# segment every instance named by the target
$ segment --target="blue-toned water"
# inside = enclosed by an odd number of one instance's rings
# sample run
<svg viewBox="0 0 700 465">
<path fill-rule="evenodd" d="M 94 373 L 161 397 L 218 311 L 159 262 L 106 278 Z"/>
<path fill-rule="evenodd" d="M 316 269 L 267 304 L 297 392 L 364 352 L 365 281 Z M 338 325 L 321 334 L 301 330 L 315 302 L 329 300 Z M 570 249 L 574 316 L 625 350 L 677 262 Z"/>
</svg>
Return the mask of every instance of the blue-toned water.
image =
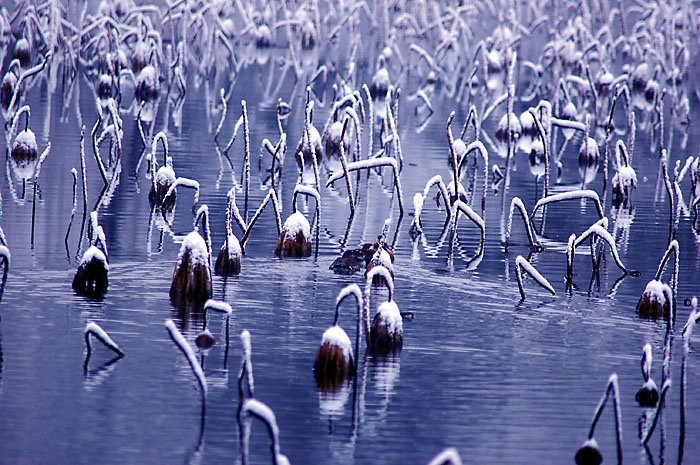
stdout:
<svg viewBox="0 0 700 465">
<path fill-rule="evenodd" d="M 516 151 L 507 189 L 488 178 L 483 259 L 473 261 L 479 248 L 479 231 L 465 217 L 460 220 L 453 267 L 446 266 L 448 234 L 444 235 L 445 214 L 430 195 L 425 201 L 422 237 L 411 239 L 412 198 L 435 173 L 451 180 L 445 124 L 450 111 L 456 111 L 453 130 L 458 136 L 468 110 L 467 99 L 457 102 L 443 81 L 431 95 L 434 113 L 425 120 L 425 108 L 412 97 L 422 80 L 413 56 L 414 65 L 398 79 L 402 89 L 398 122 L 404 161 L 401 176 L 405 214 L 400 217 L 390 169 L 359 176 L 357 213 L 347 230 L 349 210 L 344 181 L 323 189 L 319 257 L 281 260 L 273 255 L 277 233 L 273 214 L 266 209 L 253 230 L 239 276 L 213 279 L 213 295 L 233 306 L 228 351 L 225 346 L 225 319 L 212 313 L 207 324 L 217 341 L 210 351 L 197 351 L 210 387 L 203 410 L 196 378 L 164 328 L 165 319 L 174 318 L 191 344 L 203 326 L 201 314 L 185 316 L 171 305 L 168 293 L 182 238 L 192 229 L 192 192 L 180 187 L 172 221 L 151 216 L 147 166 L 132 104 L 132 88 L 126 84 L 121 104 L 124 134 L 119 182 L 98 210 L 109 251 L 109 290 L 102 300 L 79 296 L 70 288 L 77 263 L 83 209 L 79 173 L 77 211 L 66 246 L 64 241 L 72 209 L 73 167 L 80 173 L 80 130 L 85 124 L 87 136 L 96 120 L 93 84 L 81 71 L 70 90 L 59 83 L 52 91 L 48 79 L 38 81 L 25 94 L 40 151 L 53 144 L 42 169 L 34 206 L 32 181 L 23 186 L 9 165 L 0 183 L 3 228 L 13 258 L 0 305 L 0 463 L 240 463 L 238 378 L 242 349 L 238 334 L 247 329 L 251 335 L 256 397 L 273 408 L 279 425 L 281 450 L 294 463 L 425 463 L 447 445 L 456 447 L 465 463 L 569 463 L 587 436 L 592 414 L 613 371 L 619 378 L 625 463 L 677 461 L 680 434 L 682 330 L 690 312 L 685 300 L 700 293 L 700 239 L 690 211 L 681 210 L 677 232 L 680 254 L 677 314 L 670 355 L 671 389 L 647 455 L 638 438 L 640 419 L 653 415 L 636 404 L 635 394 L 644 382 L 639 368 L 643 345 L 650 342 L 653 353 L 652 375 L 660 386 L 667 322 L 642 319 L 634 311 L 667 246 L 669 201 L 660 178 L 659 150 L 643 120 L 651 117 L 640 108 L 633 163 L 639 181 L 629 210 L 613 209 L 609 191 L 604 208 L 624 265 L 642 276 L 623 275 L 607 250 L 599 274 L 593 273 L 587 246 L 577 251 L 571 292 L 565 286 L 567 240 L 571 233 L 580 234 L 599 218 L 592 203 L 576 200 L 548 207 L 542 240 L 545 249 L 529 260 L 553 284 L 555 297 L 525 279 L 526 300 L 521 301 L 513 264 L 516 256 L 530 254 L 522 222 L 516 217 L 508 251 L 503 244 L 510 200 L 518 195 L 530 212 L 540 194 L 526 154 Z M 291 104 L 291 115 L 283 121 L 289 147 L 279 190 L 284 218 L 291 212 L 292 194 L 298 175 L 292 152 L 302 135 L 305 86 L 279 70 L 288 50 L 280 46 L 262 53 L 241 44 L 236 49 L 243 64 L 234 81 L 224 72 L 201 79 L 190 66 L 186 94 L 178 107 L 163 87 L 149 135 L 165 131 L 176 174 L 198 180 L 200 203 L 208 205 L 214 253 L 223 245 L 227 191 L 233 186 L 242 212 L 243 143 L 241 134 L 226 157 L 218 151 L 213 137 L 222 112 L 218 89 L 232 85 L 221 139 L 228 139 L 240 114 L 240 99 L 247 100 L 252 160 L 249 218 L 269 191 L 267 154 L 260 169 L 257 160 L 262 139 L 278 140 L 275 112 L 278 97 Z M 364 285 L 362 275 L 337 275 L 328 267 L 342 250 L 375 240 L 388 216 L 392 218 L 388 241 L 395 246 L 395 302 L 414 318 L 404 318 L 404 347 L 395 357 L 373 356 L 361 345 L 358 378 L 332 393 L 317 390 L 312 365 L 322 334 L 333 322 L 336 294 L 349 283 Z M 687 363 L 684 463 L 692 463 L 700 452 L 700 396 L 700 359 L 696 334 Z M 577 134 L 561 159 L 561 175 L 551 166 L 551 194 L 580 187 Z M 669 167 L 697 153 L 700 136 L 695 120 L 687 129 L 667 122 L 667 135 L 673 132 Z M 83 330 L 90 320 L 99 323 L 125 351 L 125 357 L 112 361 L 112 353 L 98 344 L 86 366 Z M 614 419 L 608 403 L 595 435 L 607 464 L 615 460 Z M 86 138 L 88 210 L 94 206 L 104 185 Z M 370 83 L 381 31 L 368 30 L 359 83 Z M 250 450 L 252 463 L 270 462 L 266 427 L 254 422 Z M 323 128 L 332 95 L 330 80 L 313 112 L 316 127 Z M 348 47 L 342 42 L 322 45 L 315 59 L 332 61 Z M 353 306 L 341 306 L 340 322 L 355 343 Z M 478 161 L 472 207 L 480 214 L 482 160 Z M 482 131 L 493 141 L 502 107 L 483 123 Z M 692 80 L 682 84 L 690 96 L 690 115 L 699 111 Z M 603 193 L 602 164 L 586 187 Z M 489 165 L 506 163 L 489 143 Z M 515 100 L 516 115 L 538 102 Z M 386 289 L 375 289 L 372 307 L 387 297 Z M 476 93 L 469 101 L 485 107 L 488 95 Z M 689 177 L 680 186 L 688 204 Z M 524 93 L 528 84 L 523 77 L 515 95 Z M 313 201 L 299 205 L 311 217 Z M 32 207 L 36 210 L 32 245 Z M 329 174 L 322 166 L 322 185 Z"/>
</svg>

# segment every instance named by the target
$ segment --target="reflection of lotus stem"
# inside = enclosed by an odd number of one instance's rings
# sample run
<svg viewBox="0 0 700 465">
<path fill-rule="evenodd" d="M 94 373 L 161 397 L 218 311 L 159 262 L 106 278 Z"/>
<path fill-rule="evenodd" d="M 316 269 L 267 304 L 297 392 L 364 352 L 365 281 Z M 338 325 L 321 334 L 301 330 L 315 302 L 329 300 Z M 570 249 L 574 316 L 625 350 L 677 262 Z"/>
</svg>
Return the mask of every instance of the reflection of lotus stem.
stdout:
<svg viewBox="0 0 700 465">
<path fill-rule="evenodd" d="M 243 249 L 250 235 L 253 226 L 264 209 L 268 202 L 272 201 L 273 208 L 275 212 L 275 216 L 278 236 L 281 232 L 282 225 L 281 222 L 280 208 L 278 202 L 276 193 L 274 189 L 270 189 L 265 198 L 251 219 L 247 226 L 247 228 L 241 241 L 241 246 Z"/>
</svg>

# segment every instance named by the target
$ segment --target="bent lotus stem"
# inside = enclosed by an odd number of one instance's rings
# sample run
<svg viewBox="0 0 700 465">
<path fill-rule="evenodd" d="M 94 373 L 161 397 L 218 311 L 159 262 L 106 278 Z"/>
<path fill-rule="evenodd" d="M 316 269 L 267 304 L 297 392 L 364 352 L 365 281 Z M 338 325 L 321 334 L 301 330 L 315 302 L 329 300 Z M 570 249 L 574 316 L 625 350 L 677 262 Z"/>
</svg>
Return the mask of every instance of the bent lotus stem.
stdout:
<svg viewBox="0 0 700 465">
<path fill-rule="evenodd" d="M 182 177 L 178 177 L 171 185 L 165 195 L 161 204 L 165 204 L 168 199 L 175 193 L 178 186 L 181 186 L 193 189 L 195 190 L 195 193 L 193 203 L 193 209 L 197 206 L 199 198 L 199 191 L 200 187 L 199 183 L 195 180 L 190 179 Z"/>
<path fill-rule="evenodd" d="M 454 199 L 459 199 L 458 186 L 458 166 L 454 144 L 454 140 L 451 129 L 451 124 L 455 114 L 453 110 L 449 116 L 447 121 L 446 130 L 447 136 L 450 152 L 450 158 L 452 162 L 454 191 L 452 194 Z"/>
<path fill-rule="evenodd" d="M 476 107 L 472 104 L 469 109 L 469 111 L 460 137 L 465 143 L 466 141 L 465 137 L 467 130 L 471 122 L 474 129 L 474 140 L 479 140 L 480 129 L 480 125 Z"/>
<path fill-rule="evenodd" d="M 516 257 L 515 264 L 516 276 L 522 300 L 525 300 L 525 295 L 522 280 L 522 269 L 526 272 L 542 287 L 549 291 L 553 295 L 557 294 L 549 282 L 523 257 L 519 255 Z"/>
<path fill-rule="evenodd" d="M 264 200 L 251 219 L 241 241 L 241 246 L 243 250 L 252 230 L 253 226 L 264 209 L 268 202 L 272 201 L 273 208 L 275 212 L 275 216 L 278 236 L 281 232 L 281 228 L 282 228 L 280 208 L 278 203 L 278 199 L 274 189 L 270 189 Z"/>
<path fill-rule="evenodd" d="M 340 305 L 344 299 L 350 296 L 354 296 L 356 301 L 357 316 L 356 321 L 356 336 L 354 356 L 355 365 L 356 365 L 355 369 L 357 369 L 359 350 L 359 344 L 360 334 L 363 318 L 362 320 L 363 297 L 362 293 L 358 285 L 353 283 L 343 288 L 336 298 L 336 307 L 334 325 L 337 324 L 338 316 L 338 310 Z"/>
<path fill-rule="evenodd" d="M 370 303 L 371 287 L 375 276 L 381 276 L 384 280 L 389 290 L 389 295 L 388 300 L 390 303 L 393 299 L 393 279 L 388 269 L 381 264 L 370 269 L 366 276 L 363 303 L 363 314 L 364 320 L 366 341 L 369 346 L 370 342 Z"/>
<path fill-rule="evenodd" d="M 450 223 L 450 236 L 448 244 L 447 263 L 449 267 L 452 263 L 452 256 L 458 221 L 460 212 L 465 215 L 480 229 L 480 244 L 477 256 L 481 255 L 484 247 L 485 237 L 485 223 L 483 219 L 466 204 L 460 200 L 456 200 L 453 205 L 451 222 Z"/>
<path fill-rule="evenodd" d="M 172 340 L 175 344 L 182 352 L 187 360 L 201 388 L 203 403 L 207 393 L 207 382 L 203 371 L 199 362 L 196 357 L 192 348 L 179 331 L 172 319 L 168 319 L 165 323 L 166 328 Z"/>
<path fill-rule="evenodd" d="M 267 427 L 271 442 L 272 461 L 273 465 L 280 465 L 287 460 L 280 452 L 279 437 L 279 429 L 274 412 L 267 405 L 256 399 L 252 398 L 248 398 L 243 403 L 241 411 L 241 416 L 244 420 L 243 425 L 244 450 L 243 455 L 247 460 L 248 440 L 250 434 L 251 420 L 254 416 L 265 423 Z"/>
<path fill-rule="evenodd" d="M 596 408 L 590 428 L 588 437 L 589 441 L 593 439 L 595 428 L 606 405 L 611 393 L 613 401 L 616 430 L 616 437 L 618 464 L 622 464 L 622 442 L 621 405 L 619 395 L 619 391 L 618 378 L 616 373 L 613 373 L 609 378 L 605 393 L 602 396 Z"/>
<path fill-rule="evenodd" d="M 4 267 L 3 274 L 2 283 L 4 283 L 7 277 L 9 270 L 11 259 L 11 255 L 10 251 L 8 247 L 4 245 L 0 245 L 0 262 L 4 262 Z"/>
<path fill-rule="evenodd" d="M 469 154 L 473 151 L 478 151 L 484 164 L 484 172 L 483 189 L 481 207 L 482 205 L 482 217 L 485 212 L 485 202 L 488 185 L 488 167 L 489 161 L 488 152 L 482 141 L 477 140 L 470 143 L 466 148 L 464 155 L 458 162 L 458 173 L 461 173 L 463 166 L 467 159 Z"/>
<path fill-rule="evenodd" d="M 662 274 L 669 259 L 672 252 L 674 256 L 674 269 L 671 281 L 672 301 L 671 303 L 673 311 L 675 317 L 676 305 L 677 284 L 679 271 L 679 243 L 674 238 L 669 245 L 660 263 L 655 276 L 655 280 L 660 280 Z"/>
<path fill-rule="evenodd" d="M 397 192 L 400 212 L 400 216 L 403 216 L 404 211 L 403 202 L 403 198 L 399 174 L 397 161 L 395 158 L 387 157 L 380 157 L 371 159 L 352 162 L 347 165 L 347 172 L 356 171 L 356 170 L 378 168 L 384 166 L 391 166 L 394 176 L 394 181 Z M 346 173 L 342 172 L 336 172 L 329 177 L 326 183 L 326 188 L 334 182 L 344 177 Z"/>
<path fill-rule="evenodd" d="M 674 224 L 673 217 L 674 219 L 675 202 L 672 188 L 668 173 L 668 169 L 667 165 L 668 161 L 668 153 L 666 149 L 662 149 L 662 168 L 664 183 L 669 199 L 669 243 L 673 240 L 675 236 Z"/>
<path fill-rule="evenodd" d="M 250 173 L 250 148 L 249 125 L 247 110 L 247 104 L 245 100 L 241 100 L 244 134 L 244 182 L 243 180 L 244 188 L 244 210 L 243 217 L 247 222 L 248 214 L 248 201 L 249 195 Z"/>
<path fill-rule="evenodd" d="M 524 223 L 529 242 L 531 247 L 540 247 L 540 244 L 532 227 L 530 218 L 524 205 L 519 197 L 514 197 L 511 202 L 505 238 L 505 247 L 507 248 L 509 243 L 512 227 L 514 209 L 517 207 Z"/>
<path fill-rule="evenodd" d="M 108 334 L 97 323 L 91 322 L 86 325 L 84 332 L 87 351 L 86 359 L 89 359 L 92 351 L 91 336 L 94 336 L 108 348 L 114 352 L 120 357 L 124 356 L 124 353 Z"/>
<path fill-rule="evenodd" d="M 351 213 L 350 212 L 351 217 L 354 216 L 355 212 L 354 196 L 353 195 L 352 185 L 348 171 L 347 166 L 347 161 L 344 146 L 344 140 L 349 120 L 347 117 L 344 122 L 340 140 L 340 158 L 344 175 L 346 181 L 346 185 Z M 356 134 L 359 130 L 356 124 Z"/>
<path fill-rule="evenodd" d="M 585 240 L 590 237 L 596 236 L 603 239 L 610 247 L 616 264 L 621 271 L 627 275 L 628 271 L 621 261 L 616 245 L 612 236 L 608 231 L 598 224 L 596 223 L 575 240 L 575 247 L 577 247 Z"/>
<path fill-rule="evenodd" d="M 207 264 L 208 268 L 209 279 L 211 282 L 212 276 L 212 257 L 211 236 L 208 218 L 208 205 L 203 205 L 198 208 L 195 216 L 194 227 L 196 231 L 197 225 L 201 222 L 204 232 L 206 236 L 206 240 L 208 256 L 208 260 Z"/>
<path fill-rule="evenodd" d="M 580 198 L 587 199 L 594 201 L 599 218 L 603 218 L 604 216 L 603 208 L 598 195 L 594 190 L 576 190 L 552 195 L 539 199 L 530 215 L 531 222 L 539 208 L 549 204 L 567 200 L 580 199 Z"/>
<path fill-rule="evenodd" d="M 440 193 L 442 195 L 446 213 L 447 219 L 451 218 L 452 212 L 452 205 L 450 201 L 450 197 L 446 187 L 440 175 L 435 175 L 425 185 L 422 196 L 426 199 L 432 186 L 437 185 Z"/>
<path fill-rule="evenodd" d="M 442 451 L 431 460 L 427 465 L 462 465 L 462 461 L 460 456 L 456 448 L 452 447 L 448 447 Z"/>
</svg>

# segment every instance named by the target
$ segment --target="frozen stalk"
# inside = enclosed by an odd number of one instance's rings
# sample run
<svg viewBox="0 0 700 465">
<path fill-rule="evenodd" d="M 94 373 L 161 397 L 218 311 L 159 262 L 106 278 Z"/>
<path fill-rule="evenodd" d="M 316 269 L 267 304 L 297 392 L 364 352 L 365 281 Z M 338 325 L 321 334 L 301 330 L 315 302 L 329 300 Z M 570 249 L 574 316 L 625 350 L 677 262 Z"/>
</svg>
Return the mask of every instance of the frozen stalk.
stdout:
<svg viewBox="0 0 700 465">
<path fill-rule="evenodd" d="M 516 276 L 522 300 L 526 299 L 522 281 L 522 269 L 526 272 L 542 287 L 549 291 L 553 295 L 557 294 L 549 282 L 523 257 L 519 255 L 515 260 L 515 264 Z"/>
<path fill-rule="evenodd" d="M 480 246 L 477 255 L 478 257 L 483 253 L 485 238 L 485 223 L 483 219 L 467 205 L 459 199 L 453 205 L 450 229 L 450 236 L 448 244 L 447 263 L 449 267 L 452 262 L 452 256 L 458 221 L 460 212 L 465 215 L 480 229 Z"/>
<path fill-rule="evenodd" d="M 584 443 L 583 447 L 577 452 L 576 457 L 577 463 L 599 463 L 603 460 L 597 444 L 594 438 L 595 427 L 612 393 L 616 430 L 616 437 L 618 464 L 622 464 L 622 428 L 621 405 L 619 395 L 618 375 L 614 373 L 609 377 L 606 390 L 599 402 L 596 408 L 590 428 L 588 438 Z M 594 456 L 597 460 L 593 460 Z"/>
<path fill-rule="evenodd" d="M 517 207 L 523 220 L 529 241 L 531 247 L 541 247 L 541 246 L 532 227 L 530 218 L 524 205 L 519 197 L 514 197 L 511 202 L 505 239 L 505 247 L 507 248 L 509 243 L 512 227 L 514 209 Z"/>
<path fill-rule="evenodd" d="M 179 331 L 172 319 L 168 319 L 165 323 L 166 328 L 172 340 L 185 356 L 201 388 L 203 400 L 207 393 L 207 382 L 204 373 L 198 360 L 192 348 Z"/>
<path fill-rule="evenodd" d="M 85 341 L 87 349 L 87 354 L 86 358 L 89 359 L 92 351 L 91 336 L 95 337 L 107 347 L 114 352 L 120 357 L 124 356 L 124 352 L 119 347 L 105 331 L 97 324 L 93 322 L 87 324 L 84 332 L 85 336 Z"/>
<path fill-rule="evenodd" d="M 282 227 L 280 212 L 280 207 L 276 193 L 274 189 L 270 189 L 268 193 L 249 222 L 247 229 L 240 243 L 243 250 L 253 228 L 253 226 L 264 209 L 267 204 L 271 201 L 275 212 L 275 216 L 278 236 L 281 233 Z"/>
<path fill-rule="evenodd" d="M 530 216 L 531 221 L 533 219 L 538 209 L 549 204 L 567 200 L 580 199 L 580 198 L 593 200 L 600 219 L 604 217 L 603 208 L 598 195 L 594 190 L 576 190 L 547 196 L 538 200 Z"/>
</svg>

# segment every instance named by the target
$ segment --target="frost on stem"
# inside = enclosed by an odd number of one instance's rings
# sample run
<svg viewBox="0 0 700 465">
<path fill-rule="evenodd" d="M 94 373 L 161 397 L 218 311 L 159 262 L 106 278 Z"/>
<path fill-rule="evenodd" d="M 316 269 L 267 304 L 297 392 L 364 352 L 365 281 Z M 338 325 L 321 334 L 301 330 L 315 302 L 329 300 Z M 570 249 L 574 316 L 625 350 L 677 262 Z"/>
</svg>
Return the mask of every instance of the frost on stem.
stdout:
<svg viewBox="0 0 700 465">
<path fill-rule="evenodd" d="M 604 218 L 603 208 L 598 195 L 594 190 L 576 190 L 547 196 L 538 200 L 530 216 L 530 220 L 533 219 L 538 209 L 551 203 L 554 203 L 562 201 L 578 199 L 589 199 L 594 201 L 599 218 Z"/>
<path fill-rule="evenodd" d="M 622 464 L 622 428 L 621 405 L 619 395 L 618 376 L 614 373 L 609 377 L 605 393 L 601 398 L 596 408 L 590 428 L 588 438 L 584 443 L 583 447 L 576 453 L 575 459 L 578 464 L 591 463 L 600 463 L 602 460 L 602 455 L 594 438 L 595 427 L 612 393 L 616 431 L 616 437 L 618 464 Z M 597 461 L 592 460 L 596 457 Z"/>
<path fill-rule="evenodd" d="M 105 332 L 98 324 L 91 322 L 86 325 L 84 332 L 87 351 L 86 360 L 89 359 L 92 351 L 92 345 L 90 336 L 94 336 L 108 348 L 114 352 L 120 357 L 124 355 L 124 353 L 112 339 L 107 332 Z"/>
<path fill-rule="evenodd" d="M 245 245 L 249 237 L 253 227 L 259 217 L 267 204 L 271 201 L 274 208 L 278 236 L 282 231 L 280 211 L 281 210 L 276 193 L 274 189 L 270 189 L 250 221 L 241 242 L 240 240 L 241 246 L 245 251 Z"/>
<path fill-rule="evenodd" d="M 394 182 L 397 192 L 400 212 L 400 216 L 404 215 L 403 198 L 397 162 L 396 158 L 386 157 L 372 158 L 374 159 L 356 161 L 348 164 L 347 169 L 348 172 L 365 169 L 379 168 L 385 166 L 391 166 L 394 176 Z M 337 172 L 330 175 L 325 186 L 328 187 L 334 182 L 344 177 L 346 173 L 342 172 Z"/>
<path fill-rule="evenodd" d="M 526 272 L 542 287 L 549 291 L 553 295 L 557 295 L 550 283 L 523 257 L 519 255 L 515 260 L 515 264 L 516 276 L 522 300 L 526 299 L 522 281 L 522 269 Z"/>
<path fill-rule="evenodd" d="M 597 221 L 575 240 L 574 247 L 576 248 L 582 244 L 586 239 L 591 238 L 598 237 L 604 240 L 610 247 L 616 264 L 621 271 L 627 275 L 628 271 L 621 261 L 615 242 L 611 234 L 607 231 L 603 225 L 607 225 L 607 221 Z M 602 219 L 606 220 L 606 218 Z"/>
<path fill-rule="evenodd" d="M 456 448 L 452 447 L 448 447 L 442 451 L 431 460 L 427 465 L 462 465 L 462 461 L 460 456 Z"/>
<path fill-rule="evenodd" d="M 244 438 L 243 453 L 247 458 L 248 444 L 248 439 L 250 434 L 251 420 L 254 416 L 266 424 L 271 443 L 272 461 L 273 465 L 288 465 L 289 461 L 284 455 L 280 453 L 279 434 L 279 430 L 274 412 L 267 405 L 256 399 L 252 398 L 248 398 L 243 402 L 240 414 L 242 419 L 242 437 Z"/>
<path fill-rule="evenodd" d="M 452 258 L 454 243 L 456 237 L 458 221 L 460 213 L 461 213 L 468 217 L 480 230 L 480 243 L 479 250 L 477 253 L 477 257 L 482 255 L 484 249 L 485 235 L 485 223 L 483 219 L 466 204 L 460 200 L 453 203 L 452 214 L 450 225 L 450 236 L 448 244 L 447 262 L 448 266 L 452 264 Z"/>
<path fill-rule="evenodd" d="M 530 246 L 540 248 L 541 246 L 532 227 L 530 218 L 524 205 L 519 197 L 514 197 L 511 202 L 508 219 L 505 240 L 505 246 L 507 249 L 511 234 L 514 210 L 517 207 L 524 223 Z"/>
</svg>

